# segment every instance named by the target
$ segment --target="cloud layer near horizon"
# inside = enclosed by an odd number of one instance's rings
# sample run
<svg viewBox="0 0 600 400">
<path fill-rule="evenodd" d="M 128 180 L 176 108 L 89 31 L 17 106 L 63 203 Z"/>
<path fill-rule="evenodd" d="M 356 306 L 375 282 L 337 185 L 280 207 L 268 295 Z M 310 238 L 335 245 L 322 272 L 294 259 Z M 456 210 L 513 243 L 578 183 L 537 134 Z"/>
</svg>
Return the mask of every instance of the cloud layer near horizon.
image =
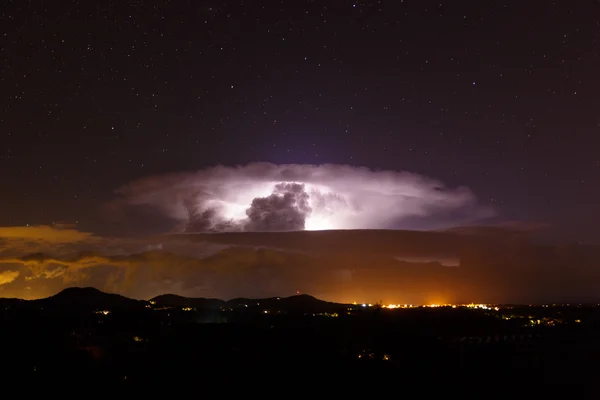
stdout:
<svg viewBox="0 0 600 400">
<path fill-rule="evenodd" d="M 53 229 L 48 227 L 0 228 L 0 297 L 36 298 L 49 296 L 69 286 L 90 286 L 136 298 L 147 298 L 169 292 L 186 296 L 230 298 L 241 297 L 289 296 L 298 291 L 333 301 L 378 301 L 408 303 L 423 303 L 461 301 L 490 302 L 599 301 L 596 288 L 600 282 L 599 249 L 576 246 L 542 247 L 530 243 L 520 234 L 502 228 L 456 233 L 446 232 L 384 231 L 375 230 L 271 233 L 177 234 L 134 239 L 95 236 L 75 230 Z"/>
<path fill-rule="evenodd" d="M 199 232 L 244 231 L 280 231 L 338 229 L 384 229 L 388 228 L 419 229 L 424 226 L 447 227 L 492 216 L 495 210 L 480 205 L 472 191 L 465 187 L 449 188 L 438 181 L 410 172 L 378 171 L 344 165 L 314 165 L 253 163 L 244 166 L 232 167 L 218 166 L 194 172 L 152 176 L 129 183 L 117 190 L 118 198 L 107 206 L 108 215 L 123 225 L 150 220 L 174 231 Z"/>
</svg>

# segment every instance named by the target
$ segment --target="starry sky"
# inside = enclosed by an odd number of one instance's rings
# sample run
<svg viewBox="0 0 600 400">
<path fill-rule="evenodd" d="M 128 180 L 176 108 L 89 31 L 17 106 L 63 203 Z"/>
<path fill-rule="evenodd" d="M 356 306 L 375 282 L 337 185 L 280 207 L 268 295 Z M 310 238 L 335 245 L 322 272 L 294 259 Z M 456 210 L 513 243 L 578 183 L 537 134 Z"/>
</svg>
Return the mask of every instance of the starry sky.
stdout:
<svg viewBox="0 0 600 400">
<path fill-rule="evenodd" d="M 310 164 L 330 163 L 413 172 L 438 179 L 448 185 L 471 187 L 483 204 L 495 207 L 501 221 L 538 221 L 579 232 L 591 222 L 600 222 L 599 201 L 600 79 L 600 5 L 595 1 L 489 1 L 230 1 L 175 1 L 31 2 L 6 1 L 0 11 L 0 175 L 2 186 L 0 225 L 49 224 L 56 221 L 78 221 L 83 225 L 119 186 L 136 179 L 162 173 L 255 162 Z"/>
</svg>

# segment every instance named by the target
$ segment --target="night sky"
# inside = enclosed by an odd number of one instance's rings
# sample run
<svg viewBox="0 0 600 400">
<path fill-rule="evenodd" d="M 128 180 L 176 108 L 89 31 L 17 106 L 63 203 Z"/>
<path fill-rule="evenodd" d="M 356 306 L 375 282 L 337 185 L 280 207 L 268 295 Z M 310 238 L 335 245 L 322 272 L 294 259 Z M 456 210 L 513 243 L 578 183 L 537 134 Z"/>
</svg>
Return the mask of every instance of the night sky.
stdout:
<svg viewBox="0 0 600 400">
<path fill-rule="evenodd" d="M 0 225 L 49 224 L 56 221 L 79 221 L 84 227 L 116 188 L 132 180 L 156 174 L 259 161 L 304 164 L 333 163 L 412 172 L 438 179 L 450 186 L 468 186 L 483 204 L 496 207 L 499 221 L 539 221 L 574 230 L 599 221 L 600 133 L 600 80 L 600 5 L 595 1 L 435 1 L 221 1 L 24 2 L 5 1 L 0 12 L 0 174 L 2 185 Z"/>
</svg>

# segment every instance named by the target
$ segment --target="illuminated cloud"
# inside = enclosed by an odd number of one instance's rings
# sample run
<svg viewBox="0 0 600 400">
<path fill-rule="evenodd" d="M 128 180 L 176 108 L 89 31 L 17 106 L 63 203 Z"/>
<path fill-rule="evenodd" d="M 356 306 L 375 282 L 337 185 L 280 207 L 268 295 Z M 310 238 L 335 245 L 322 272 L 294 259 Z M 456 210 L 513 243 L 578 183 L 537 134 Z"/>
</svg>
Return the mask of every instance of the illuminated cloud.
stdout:
<svg viewBox="0 0 600 400">
<path fill-rule="evenodd" d="M 7 270 L 5 271 L 0 271 L 0 286 L 3 285 L 8 284 L 12 282 L 17 279 L 21 272 L 17 271 Z"/>
<path fill-rule="evenodd" d="M 122 221 L 127 219 L 127 211 L 137 208 L 148 212 L 146 219 L 172 221 L 174 230 L 191 232 L 317 230 L 334 229 L 419 229 L 419 222 L 425 220 L 448 224 L 452 216 L 450 224 L 459 224 L 467 220 L 476 220 L 494 215 L 492 208 L 480 206 L 472 192 L 466 187 L 447 188 L 442 183 L 413 173 L 389 171 L 377 171 L 345 165 L 277 165 L 266 163 L 254 163 L 237 167 L 219 166 L 191 173 L 182 173 L 150 177 L 130 183 L 116 191 L 121 196 L 107 207 L 115 219 Z"/>
<path fill-rule="evenodd" d="M 352 231 L 265 233 L 199 234 L 169 235 L 139 239 L 99 237 L 74 232 L 55 240 L 58 244 L 48 245 L 49 231 L 61 236 L 60 231 L 47 227 L 29 227 L 25 234 L 17 234 L 19 228 L 6 228 L 12 235 L 5 235 L 5 250 L 0 252 L 0 267 L 5 266 L 10 270 L 2 274 L 2 296 L 28 298 L 49 296 L 66 287 L 73 286 L 89 286 L 138 298 L 147 298 L 167 292 L 174 292 L 181 295 L 228 298 L 291 295 L 298 290 L 325 298 L 342 301 L 368 296 L 377 286 L 378 294 L 398 292 L 399 286 L 393 288 L 398 264 L 393 255 L 423 251 L 422 246 L 409 237 L 410 233 L 395 231 L 379 232 L 363 231 L 367 236 L 354 237 Z M 385 275 L 392 277 L 383 286 L 378 278 Z M 437 243 L 426 251 L 443 251 Z M 427 270 L 444 267 L 440 265 L 428 265 Z M 425 301 L 417 294 L 414 301 Z M 405 245 L 398 246 L 399 238 Z M 349 247 L 356 251 L 347 252 Z M 416 283 L 411 290 L 420 286 Z M 71 237 L 73 241 L 62 240 Z"/>
<path fill-rule="evenodd" d="M 53 283 L 55 287 L 62 288 L 75 285 L 92 286 L 137 297 L 145 298 L 172 291 L 193 296 L 222 297 L 236 297 L 243 296 L 258 297 L 266 295 L 274 296 L 283 293 L 292 293 L 298 288 L 309 289 L 306 284 L 312 281 L 310 289 L 316 290 L 320 286 L 327 285 L 336 270 L 326 271 L 320 260 L 310 256 L 265 249 L 257 249 L 245 247 L 232 247 L 212 255 L 198 258 L 173 253 L 161 250 L 118 256 L 109 256 L 93 253 L 84 253 L 71 256 L 57 256 L 37 253 L 17 258 L 0 259 L 0 264 L 18 265 L 26 269 L 25 283 L 34 286 L 39 283 Z M 321 284 L 317 277 L 325 278 Z"/>
<path fill-rule="evenodd" d="M 20 226 L 16 227 L 0 227 L 0 241 L 13 241 L 17 240 L 27 242 L 32 242 L 37 243 L 42 242 L 52 244 L 75 243 L 73 242 L 87 241 L 92 239 L 92 234 L 79 231 L 75 229 L 58 229 L 48 226 Z"/>
<path fill-rule="evenodd" d="M 168 292 L 186 296 L 223 298 L 244 297 L 286 296 L 300 291 L 328 300 L 403 303 L 436 303 L 445 301 L 530 303 L 545 300 L 596 301 L 599 278 L 599 249 L 575 246 L 537 247 L 525 238 L 504 234 L 495 228 L 479 234 L 472 230 L 468 233 L 382 230 L 305 231 L 283 232 L 237 232 L 213 234 L 172 234 L 137 239 L 98 237 L 73 234 L 75 242 L 49 246 L 44 235 L 29 233 L 39 239 L 24 244 L 19 237 L 3 244 L 9 247 L 0 253 L 1 296 L 33 298 L 45 297 L 71 286 L 90 286 L 136 298 L 147 298 Z"/>
</svg>

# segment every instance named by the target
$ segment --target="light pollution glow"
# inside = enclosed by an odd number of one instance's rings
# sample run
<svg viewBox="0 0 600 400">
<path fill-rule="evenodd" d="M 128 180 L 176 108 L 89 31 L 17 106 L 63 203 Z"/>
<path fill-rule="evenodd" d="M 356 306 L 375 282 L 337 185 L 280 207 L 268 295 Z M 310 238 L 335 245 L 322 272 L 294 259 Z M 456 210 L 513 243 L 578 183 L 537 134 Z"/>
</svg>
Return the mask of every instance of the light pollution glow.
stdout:
<svg viewBox="0 0 600 400">
<path fill-rule="evenodd" d="M 451 232 L 418 232 L 391 230 L 356 230 L 313 232 L 196 234 L 170 235 L 134 238 L 102 237 L 79 231 L 30 226 L 0 229 L 0 296 L 30 299 L 50 296 L 67 287 L 88 286 L 138 299 L 148 299 L 159 294 L 172 293 L 183 296 L 227 299 L 238 298 L 286 297 L 301 292 L 325 300 L 346 303 L 354 301 L 392 306 L 402 304 L 462 304 L 473 302 L 484 304 L 583 303 L 598 300 L 597 288 L 600 277 L 597 250 L 579 246 L 541 247 L 500 234 L 490 241 L 487 230 L 482 236 L 458 234 Z"/>
</svg>

